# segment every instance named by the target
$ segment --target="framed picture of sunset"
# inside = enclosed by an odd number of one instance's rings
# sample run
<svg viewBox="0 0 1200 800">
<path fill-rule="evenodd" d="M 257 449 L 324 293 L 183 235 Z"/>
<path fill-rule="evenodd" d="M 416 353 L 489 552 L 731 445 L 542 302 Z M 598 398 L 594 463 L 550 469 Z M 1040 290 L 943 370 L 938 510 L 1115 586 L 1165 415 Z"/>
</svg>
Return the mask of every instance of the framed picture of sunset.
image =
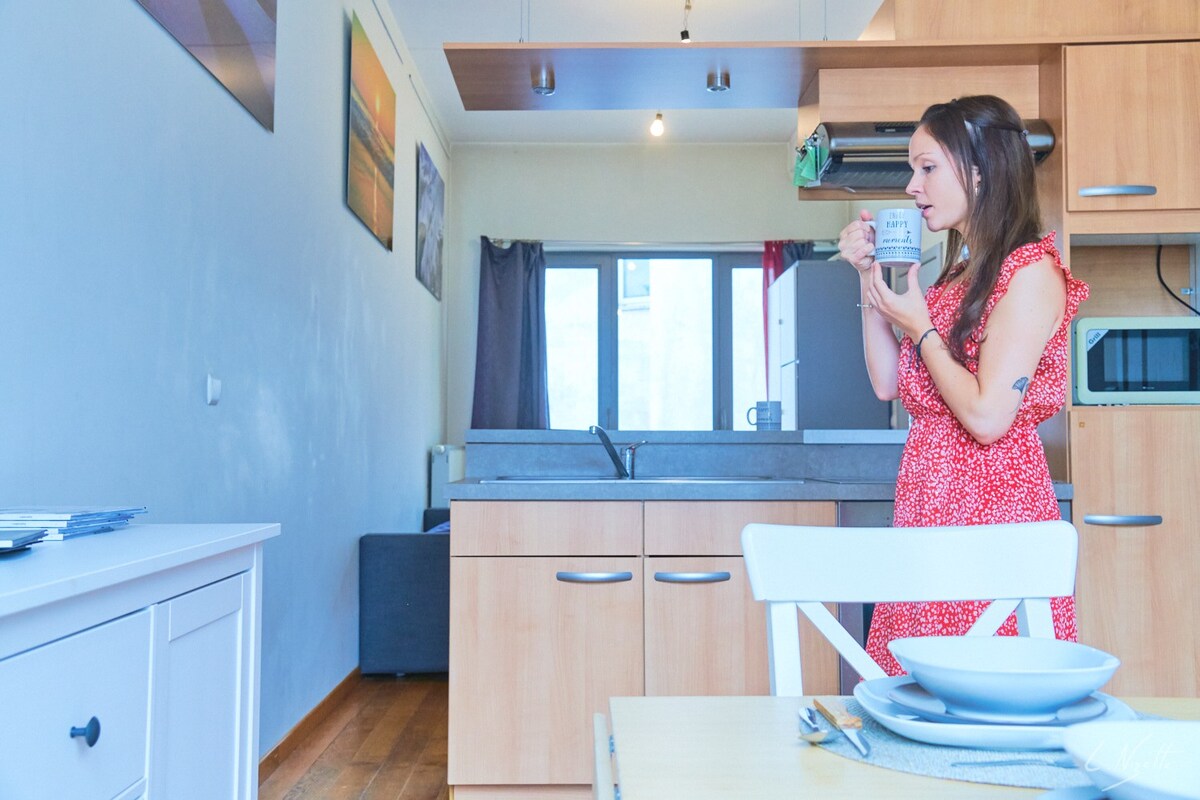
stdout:
<svg viewBox="0 0 1200 800">
<path fill-rule="evenodd" d="M 396 101 L 396 94 L 356 13 L 352 19 L 350 63 L 347 187 L 347 205 L 388 250 L 393 249 Z"/>
</svg>

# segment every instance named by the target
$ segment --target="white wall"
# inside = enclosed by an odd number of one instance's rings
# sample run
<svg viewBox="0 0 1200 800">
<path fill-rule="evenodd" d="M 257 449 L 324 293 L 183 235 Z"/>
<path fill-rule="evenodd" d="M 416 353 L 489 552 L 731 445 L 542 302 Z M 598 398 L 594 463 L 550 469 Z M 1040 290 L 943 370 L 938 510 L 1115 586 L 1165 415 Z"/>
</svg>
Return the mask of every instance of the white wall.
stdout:
<svg viewBox="0 0 1200 800">
<path fill-rule="evenodd" d="M 799 201 L 791 180 L 786 145 L 673 145 L 659 140 L 642 146 L 568 145 L 471 145 L 454 147 L 453 232 L 447 243 L 447 259 L 455 265 L 449 282 L 447 440 L 461 442 L 470 426 L 477 328 L 479 236 L 581 242 L 695 243 L 758 242 L 769 239 L 833 239 L 859 206 L 846 202 Z"/>
<path fill-rule="evenodd" d="M 450 185 L 450 166 L 371 0 L 279 3 L 275 133 L 264 130 L 136 1 L 0 3 L 0 292 L 0 369 L 5 389 L 0 394 L 0 505 L 128 503 L 148 505 L 147 522 L 280 521 L 283 534 L 265 547 L 261 746 L 266 751 L 357 665 L 357 538 L 368 531 L 415 530 L 426 502 L 427 451 L 443 437 L 444 349 L 442 306 L 414 278 L 416 142 L 423 140 Z M 350 10 L 357 10 L 398 92 L 396 250 L 388 253 L 345 206 L 348 34 Z M 205 375 L 210 372 L 224 381 L 220 405 L 205 406 Z"/>
</svg>

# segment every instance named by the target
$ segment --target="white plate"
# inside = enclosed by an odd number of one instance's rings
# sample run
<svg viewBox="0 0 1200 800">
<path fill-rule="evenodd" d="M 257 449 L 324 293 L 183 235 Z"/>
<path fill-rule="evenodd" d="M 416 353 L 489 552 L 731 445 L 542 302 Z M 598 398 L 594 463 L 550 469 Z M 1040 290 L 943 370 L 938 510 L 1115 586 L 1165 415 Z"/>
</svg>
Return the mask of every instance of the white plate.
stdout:
<svg viewBox="0 0 1200 800">
<path fill-rule="evenodd" d="M 1061 726 L 1075 724 L 1096 719 L 1106 712 L 1107 707 L 1103 699 L 1096 693 L 1064 707 L 1054 714 L 1021 715 L 987 714 L 964 711 L 950 712 L 943 703 L 913 680 L 895 685 L 888 693 L 888 699 L 911 713 L 931 721 L 957 723 L 975 723 L 1029 725 L 1035 724 Z"/>
<path fill-rule="evenodd" d="M 1088 777 L 1111 800 L 1200 800 L 1200 762 L 1195 758 L 1200 749 L 1200 722 L 1186 722 L 1167 720 L 1142 720 L 1129 722 L 1094 722 L 1071 727 L 1064 737 L 1064 747 Z"/>
<path fill-rule="evenodd" d="M 1063 749 L 1064 733 L 1074 727 L 1039 725 L 975 724 L 934 722 L 922 719 L 891 701 L 887 695 L 896 685 L 912 680 L 907 676 L 875 679 L 858 683 L 854 690 L 854 697 L 868 714 L 884 727 L 902 736 L 926 743 L 960 747 L 1035 750 Z M 1103 693 L 1096 693 L 1107 705 L 1107 710 L 1098 720 L 1127 721 L 1136 719 L 1136 713 L 1123 702 Z"/>
</svg>

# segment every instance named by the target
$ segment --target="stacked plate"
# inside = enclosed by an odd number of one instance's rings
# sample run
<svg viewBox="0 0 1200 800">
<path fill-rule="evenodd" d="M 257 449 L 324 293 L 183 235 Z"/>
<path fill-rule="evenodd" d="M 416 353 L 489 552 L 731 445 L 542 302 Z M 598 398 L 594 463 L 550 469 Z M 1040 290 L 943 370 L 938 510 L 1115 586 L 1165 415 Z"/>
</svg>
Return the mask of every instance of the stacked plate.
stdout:
<svg viewBox="0 0 1200 800">
<path fill-rule="evenodd" d="M 1065 727 L 1091 720 L 1134 720 L 1137 715 L 1120 701 L 1098 691 L 1120 664 L 1118 659 L 1105 652 L 1072 642 L 1024 637 L 965 637 L 924 637 L 894 640 L 888 647 L 909 675 L 861 682 L 853 693 L 863 708 L 883 726 L 914 740 L 954 746 L 1025 749 L 1062 749 Z"/>
</svg>

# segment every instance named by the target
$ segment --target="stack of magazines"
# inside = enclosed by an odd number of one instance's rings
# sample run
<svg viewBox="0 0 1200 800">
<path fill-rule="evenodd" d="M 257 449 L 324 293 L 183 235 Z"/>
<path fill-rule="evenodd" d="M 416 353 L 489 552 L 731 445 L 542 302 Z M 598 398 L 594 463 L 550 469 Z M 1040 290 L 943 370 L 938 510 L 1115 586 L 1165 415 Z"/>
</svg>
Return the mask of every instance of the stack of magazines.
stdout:
<svg viewBox="0 0 1200 800">
<path fill-rule="evenodd" d="M 79 536 L 110 531 L 126 525 L 133 516 L 147 512 L 145 507 L 86 507 L 49 506 L 45 507 L 0 508 L 0 549 L 8 541 L 19 541 L 13 534 L 24 531 L 26 538 L 35 534 L 42 534 L 18 546 L 22 547 L 41 539 L 48 541 L 63 540 Z"/>
<path fill-rule="evenodd" d="M 0 523 L 0 554 L 8 553 L 23 550 L 28 546 L 44 539 L 46 533 L 46 529 L 13 528 L 5 527 L 4 523 Z"/>
</svg>

